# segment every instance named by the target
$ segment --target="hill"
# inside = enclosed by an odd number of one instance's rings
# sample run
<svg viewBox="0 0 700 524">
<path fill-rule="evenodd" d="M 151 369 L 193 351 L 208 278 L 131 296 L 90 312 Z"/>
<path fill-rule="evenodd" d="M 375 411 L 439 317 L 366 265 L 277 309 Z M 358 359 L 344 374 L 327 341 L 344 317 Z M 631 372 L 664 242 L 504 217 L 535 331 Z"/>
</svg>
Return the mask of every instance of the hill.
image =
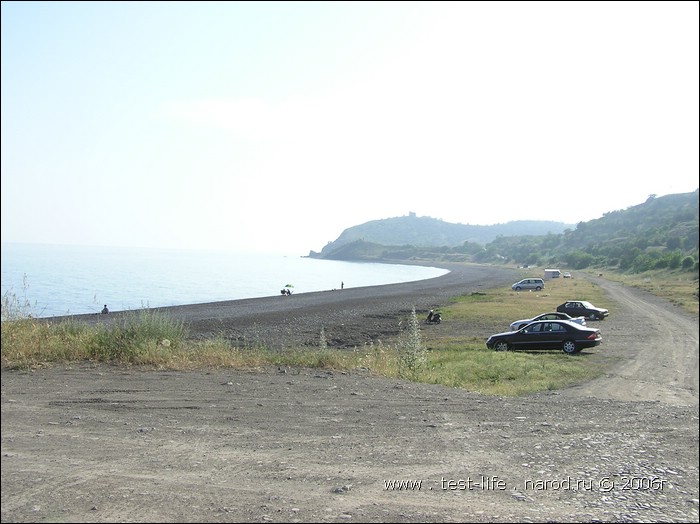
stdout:
<svg viewBox="0 0 700 524">
<path fill-rule="evenodd" d="M 416 259 L 559 266 L 575 269 L 590 267 L 607 267 L 637 273 L 655 269 L 682 269 L 698 271 L 698 190 L 691 193 L 675 194 L 658 197 L 652 195 L 644 203 L 622 210 L 611 211 L 598 219 L 579 223 L 575 226 L 554 222 L 519 221 L 491 226 L 474 226 L 449 223 L 429 217 L 408 216 L 372 221 L 345 230 L 336 241 L 330 243 L 319 253 L 311 252 L 309 257 L 348 260 L 407 260 Z"/>
<path fill-rule="evenodd" d="M 418 217 L 413 212 L 407 216 L 390 218 L 371 221 L 345 229 L 336 240 L 327 244 L 319 254 L 313 251 L 308 255 L 314 258 L 353 259 L 358 257 L 351 255 L 360 244 L 371 251 L 370 246 L 375 245 L 379 249 L 391 246 L 411 246 L 423 248 L 448 246 L 447 247 L 461 246 L 467 243 L 486 244 L 501 236 L 542 235 L 563 233 L 567 229 L 573 228 L 574 224 L 546 221 L 516 221 L 488 226 L 450 223 L 439 219 L 428 217 Z"/>
</svg>

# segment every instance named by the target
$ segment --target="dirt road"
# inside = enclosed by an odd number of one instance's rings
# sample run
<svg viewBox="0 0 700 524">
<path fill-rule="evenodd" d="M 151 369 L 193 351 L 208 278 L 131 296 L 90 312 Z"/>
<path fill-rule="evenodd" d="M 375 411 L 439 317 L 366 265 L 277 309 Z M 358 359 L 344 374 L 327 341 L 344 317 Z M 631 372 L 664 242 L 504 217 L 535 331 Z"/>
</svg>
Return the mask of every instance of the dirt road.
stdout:
<svg viewBox="0 0 700 524">
<path fill-rule="evenodd" d="M 2 522 L 321 522 L 546 522 L 698 522 L 698 321 L 663 300 L 601 280 L 615 307 L 604 323 L 604 350 L 616 362 L 606 377 L 574 388 L 514 399 L 490 397 L 467 391 L 369 376 L 308 370 L 213 370 L 206 372 L 150 372 L 84 364 L 68 368 L 2 373 Z M 425 297 L 425 305 L 444 299 Z"/>
<path fill-rule="evenodd" d="M 698 405 L 698 319 L 685 314 L 664 300 L 641 290 L 627 287 L 596 277 L 590 279 L 602 287 L 617 305 L 614 322 L 605 323 L 605 348 L 613 347 L 619 363 L 605 376 L 578 387 L 567 390 L 567 394 L 590 396 L 620 400 L 659 401 L 670 404 Z"/>
</svg>

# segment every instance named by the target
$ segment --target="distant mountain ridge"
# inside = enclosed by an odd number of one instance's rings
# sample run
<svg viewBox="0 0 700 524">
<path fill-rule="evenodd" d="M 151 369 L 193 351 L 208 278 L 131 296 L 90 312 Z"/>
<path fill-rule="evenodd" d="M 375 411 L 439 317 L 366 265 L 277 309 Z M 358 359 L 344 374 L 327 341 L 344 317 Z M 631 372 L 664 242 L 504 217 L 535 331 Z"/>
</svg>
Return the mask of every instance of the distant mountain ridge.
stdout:
<svg viewBox="0 0 700 524">
<path fill-rule="evenodd" d="M 538 235 L 559 234 L 569 229 L 573 229 L 576 225 L 550 221 L 532 221 L 525 220 L 493 225 L 475 225 L 452 223 L 426 216 L 419 217 L 414 213 L 404 216 L 371 221 L 345 229 L 336 240 L 327 244 L 320 253 L 311 251 L 309 256 L 316 258 L 338 258 L 345 246 L 359 242 L 389 246 L 400 246 L 409 245 L 419 247 L 460 246 L 466 242 L 484 245 L 490 243 L 500 236 Z"/>
</svg>

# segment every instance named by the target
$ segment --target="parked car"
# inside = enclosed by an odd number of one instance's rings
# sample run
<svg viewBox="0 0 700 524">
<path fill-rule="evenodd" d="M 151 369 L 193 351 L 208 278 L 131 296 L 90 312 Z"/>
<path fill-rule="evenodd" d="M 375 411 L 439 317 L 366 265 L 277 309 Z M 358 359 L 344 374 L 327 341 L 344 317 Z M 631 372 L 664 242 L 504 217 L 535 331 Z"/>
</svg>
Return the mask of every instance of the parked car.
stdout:
<svg viewBox="0 0 700 524">
<path fill-rule="evenodd" d="M 572 278 L 572 276 L 570 272 L 564 272 L 563 274 L 563 278 Z"/>
<path fill-rule="evenodd" d="M 586 326 L 586 320 L 584 316 L 574 317 L 562 312 L 552 312 L 548 313 L 544 313 L 530 319 L 526 319 L 518 320 L 510 324 L 510 329 L 514 331 L 518 330 L 535 321 L 542 320 L 568 320 L 583 326 Z"/>
<path fill-rule="evenodd" d="M 563 312 L 568 314 L 573 317 L 576 316 L 583 316 L 590 320 L 604 320 L 609 315 L 609 311 L 606 309 L 597 307 L 587 301 L 567 301 L 556 308 L 556 312 Z"/>
<path fill-rule="evenodd" d="M 526 290 L 532 290 L 539 291 L 545 288 L 544 280 L 540 278 L 527 278 L 515 283 L 511 286 L 513 290 L 517 291 Z"/>
<path fill-rule="evenodd" d="M 585 327 L 573 322 L 565 320 L 546 320 L 533 322 L 519 330 L 495 334 L 489 337 L 486 343 L 487 347 L 496 351 L 519 350 L 536 350 L 559 349 L 568 354 L 572 354 L 578 352 L 582 349 L 596 346 L 602 343 L 602 337 L 599 329 L 595 328 Z"/>
</svg>

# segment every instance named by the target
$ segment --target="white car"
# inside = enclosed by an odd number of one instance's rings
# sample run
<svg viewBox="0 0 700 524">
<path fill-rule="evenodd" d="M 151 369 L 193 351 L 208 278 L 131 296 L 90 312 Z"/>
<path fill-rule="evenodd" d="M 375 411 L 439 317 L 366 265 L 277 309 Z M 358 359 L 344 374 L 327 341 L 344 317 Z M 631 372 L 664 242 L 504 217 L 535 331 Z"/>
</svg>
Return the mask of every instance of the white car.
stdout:
<svg viewBox="0 0 700 524">
<path fill-rule="evenodd" d="M 572 278 L 571 273 L 569 272 L 564 272 L 563 274 L 563 278 Z"/>
<path fill-rule="evenodd" d="M 532 318 L 517 320 L 510 324 L 511 331 L 517 331 L 531 323 L 540 320 L 566 320 L 586 327 L 586 320 L 584 316 L 572 317 L 566 313 L 558 312 L 550 312 L 548 313 L 544 313 Z"/>
</svg>

